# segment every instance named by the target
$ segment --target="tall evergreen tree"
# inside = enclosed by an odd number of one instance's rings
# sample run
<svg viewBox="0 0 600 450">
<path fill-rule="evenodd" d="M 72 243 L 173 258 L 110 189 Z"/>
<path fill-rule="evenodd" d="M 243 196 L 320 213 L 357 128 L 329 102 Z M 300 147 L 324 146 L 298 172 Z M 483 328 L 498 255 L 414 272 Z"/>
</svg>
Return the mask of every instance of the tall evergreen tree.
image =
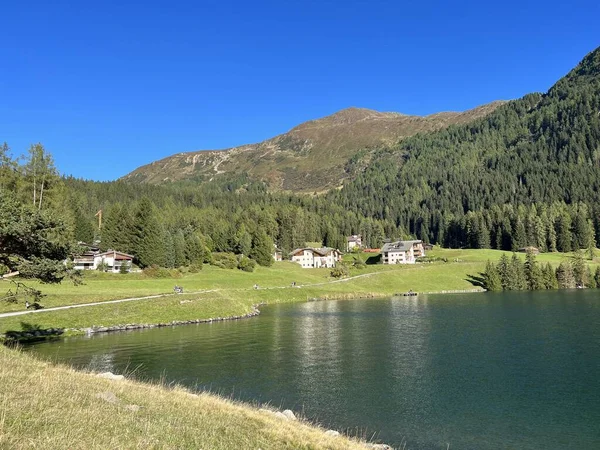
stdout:
<svg viewBox="0 0 600 450">
<path fill-rule="evenodd" d="M 504 252 L 501 257 L 497 266 L 498 271 L 500 278 L 502 290 L 511 290 L 513 285 L 513 281 L 514 275 L 513 277 L 512 268 L 509 259 Z"/>
<path fill-rule="evenodd" d="M 558 282 L 556 277 L 556 273 L 551 264 L 549 262 L 542 268 L 544 284 L 545 289 L 558 289 Z"/>
<path fill-rule="evenodd" d="M 576 283 L 571 264 L 567 261 L 563 261 L 556 270 L 556 276 L 558 284 L 560 289 L 572 289 L 576 287 Z"/>
<path fill-rule="evenodd" d="M 258 230 L 252 240 L 252 248 L 248 256 L 259 264 L 259 265 L 268 267 L 272 265 L 274 261 L 273 256 L 274 247 L 273 243 L 264 230 Z"/>
<path fill-rule="evenodd" d="M 488 260 L 486 264 L 485 271 L 483 275 L 485 289 L 492 292 L 497 291 L 502 291 L 502 284 L 499 272 L 495 264 Z"/>
<path fill-rule="evenodd" d="M 536 260 L 535 254 L 531 250 L 527 252 L 526 257 L 524 265 L 524 273 L 528 290 L 535 290 L 544 289 L 544 280 L 542 272 Z"/>
<path fill-rule="evenodd" d="M 133 220 L 133 247 L 135 259 L 138 265 L 143 268 L 152 265 L 164 266 L 165 262 L 165 252 L 162 229 L 152 203 L 146 196 L 139 201 Z"/>
<path fill-rule="evenodd" d="M 514 253 L 513 254 L 510 263 L 511 271 L 513 279 L 512 278 L 511 289 L 514 290 L 524 290 L 528 289 L 527 281 L 525 275 L 524 265 L 520 258 Z"/>
</svg>

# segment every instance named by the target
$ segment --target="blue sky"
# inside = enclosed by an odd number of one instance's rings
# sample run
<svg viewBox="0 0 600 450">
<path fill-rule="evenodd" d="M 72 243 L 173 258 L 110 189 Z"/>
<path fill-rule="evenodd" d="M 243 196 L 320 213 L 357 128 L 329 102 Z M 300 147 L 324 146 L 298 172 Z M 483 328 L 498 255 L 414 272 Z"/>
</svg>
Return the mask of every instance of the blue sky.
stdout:
<svg viewBox="0 0 600 450">
<path fill-rule="evenodd" d="M 440 111 L 468 109 L 497 99 L 513 99 L 533 91 L 545 91 L 600 43 L 600 2 L 519 1 L 487 2 L 317 1 L 269 1 L 72 2 L 60 1 L 4 2 L 0 10 L 2 37 L 0 44 L 0 142 L 7 141 L 15 155 L 24 153 L 31 143 L 42 142 L 54 156 L 59 172 L 96 180 L 113 180 L 144 164 L 178 152 L 223 148 L 265 140 L 309 119 L 321 117 L 350 106 L 423 115 Z"/>
</svg>

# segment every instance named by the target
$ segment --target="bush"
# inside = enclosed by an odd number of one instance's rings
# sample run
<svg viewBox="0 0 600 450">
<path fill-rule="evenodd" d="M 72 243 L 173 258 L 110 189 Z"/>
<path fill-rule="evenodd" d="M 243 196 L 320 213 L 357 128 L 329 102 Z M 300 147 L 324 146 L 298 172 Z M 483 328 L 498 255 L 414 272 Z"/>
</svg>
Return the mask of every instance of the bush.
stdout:
<svg viewBox="0 0 600 450">
<path fill-rule="evenodd" d="M 130 269 L 131 266 L 129 262 L 123 262 L 120 267 L 119 269 L 119 273 L 124 274 L 125 274 L 129 273 Z"/>
<path fill-rule="evenodd" d="M 248 272 L 253 272 L 255 268 L 256 264 L 257 263 L 253 260 L 243 255 L 242 254 L 239 258 L 238 263 L 238 269 Z"/>
<path fill-rule="evenodd" d="M 156 265 L 152 265 L 143 269 L 144 276 L 151 278 L 180 278 L 181 274 L 178 270 L 174 269 L 168 269 L 160 267 Z"/>
<path fill-rule="evenodd" d="M 366 263 L 358 256 L 354 256 L 353 259 L 353 267 L 357 269 L 363 269 L 366 267 Z"/>
<path fill-rule="evenodd" d="M 203 267 L 204 266 L 200 263 L 198 264 L 191 264 L 187 269 L 189 273 L 197 273 L 201 271 Z"/>
<path fill-rule="evenodd" d="M 212 260 L 211 264 L 218 267 L 225 269 L 234 269 L 238 267 L 238 261 L 236 257 L 233 253 L 227 253 L 212 253 Z"/>
<path fill-rule="evenodd" d="M 330 276 L 334 278 L 341 278 L 345 277 L 349 275 L 349 271 L 347 266 L 345 263 L 339 262 L 338 262 L 336 266 L 337 267 L 332 268 L 330 272 Z"/>
</svg>

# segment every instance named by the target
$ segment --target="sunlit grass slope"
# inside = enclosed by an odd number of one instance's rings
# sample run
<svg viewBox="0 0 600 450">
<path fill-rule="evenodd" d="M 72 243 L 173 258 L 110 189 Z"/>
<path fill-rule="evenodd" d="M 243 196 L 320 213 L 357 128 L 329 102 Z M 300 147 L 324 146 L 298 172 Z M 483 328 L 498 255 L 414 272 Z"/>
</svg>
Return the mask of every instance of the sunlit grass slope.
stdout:
<svg viewBox="0 0 600 450">
<path fill-rule="evenodd" d="M 0 347 L 0 449 L 117 449 L 154 448 L 177 449 L 189 448 L 208 449 L 318 449 L 365 449 L 364 445 L 346 438 L 327 436 L 322 429 L 300 422 L 281 419 L 259 410 L 223 399 L 211 394 L 194 395 L 181 388 L 168 388 L 126 380 L 120 381 L 110 380 L 40 361 L 17 351 Z"/>
</svg>

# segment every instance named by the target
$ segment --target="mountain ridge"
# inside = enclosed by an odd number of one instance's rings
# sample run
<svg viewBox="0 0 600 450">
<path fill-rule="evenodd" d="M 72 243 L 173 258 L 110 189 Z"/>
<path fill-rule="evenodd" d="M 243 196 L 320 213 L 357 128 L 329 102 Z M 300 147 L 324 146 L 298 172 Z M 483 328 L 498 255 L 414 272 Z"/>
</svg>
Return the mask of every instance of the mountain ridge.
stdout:
<svg viewBox="0 0 600 450">
<path fill-rule="evenodd" d="M 347 173 L 347 162 L 359 152 L 369 153 L 370 149 L 393 146 L 403 139 L 416 133 L 434 131 L 452 125 L 466 123 L 488 114 L 506 102 L 497 101 L 462 112 L 441 112 L 425 116 L 408 115 L 396 112 L 382 112 L 366 108 L 352 107 L 346 108 L 327 116 L 302 123 L 281 134 L 257 143 L 222 149 L 181 152 L 140 167 L 121 178 L 133 182 L 146 182 L 155 184 L 192 179 L 200 181 L 209 181 L 215 177 L 227 174 L 234 176 L 245 174 L 252 179 L 268 182 L 270 189 L 303 192 L 323 191 L 338 187 L 353 175 Z"/>
</svg>

